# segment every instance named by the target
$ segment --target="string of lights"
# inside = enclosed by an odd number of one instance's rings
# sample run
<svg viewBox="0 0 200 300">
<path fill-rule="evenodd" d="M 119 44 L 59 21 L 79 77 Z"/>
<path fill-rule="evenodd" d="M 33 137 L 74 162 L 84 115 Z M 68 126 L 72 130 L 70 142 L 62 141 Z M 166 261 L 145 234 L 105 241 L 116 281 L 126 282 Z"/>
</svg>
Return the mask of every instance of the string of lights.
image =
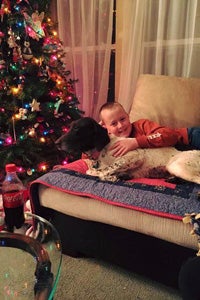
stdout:
<svg viewBox="0 0 200 300">
<path fill-rule="evenodd" d="M 0 168 L 1 172 L 0 177 L 0 181 L 3 175 L 5 164 L 14 162 L 17 166 L 17 170 L 22 179 L 30 181 L 48 171 L 56 164 L 66 164 L 70 158 L 56 147 L 55 142 L 63 133 L 67 132 L 72 121 L 81 117 L 84 113 L 78 107 L 80 103 L 75 93 L 75 84 L 78 80 L 70 79 L 71 72 L 67 70 L 63 59 L 65 54 L 60 40 L 57 33 L 56 26 L 51 19 L 49 9 L 51 1 L 21 0 L 14 1 L 10 0 L 2 0 L 0 3 Z"/>
</svg>

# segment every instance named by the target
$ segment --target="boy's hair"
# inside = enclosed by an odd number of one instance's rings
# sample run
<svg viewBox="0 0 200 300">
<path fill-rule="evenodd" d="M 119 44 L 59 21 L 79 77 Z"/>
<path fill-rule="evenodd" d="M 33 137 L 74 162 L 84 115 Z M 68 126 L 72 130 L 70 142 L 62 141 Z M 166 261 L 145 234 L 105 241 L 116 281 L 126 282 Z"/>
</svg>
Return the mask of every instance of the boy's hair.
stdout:
<svg viewBox="0 0 200 300">
<path fill-rule="evenodd" d="M 106 109 L 111 109 L 115 107 L 122 107 L 120 108 L 124 109 L 122 105 L 118 102 L 107 102 L 105 103 L 101 106 L 101 107 L 99 111 L 99 115 L 101 116 L 101 112 Z"/>
</svg>

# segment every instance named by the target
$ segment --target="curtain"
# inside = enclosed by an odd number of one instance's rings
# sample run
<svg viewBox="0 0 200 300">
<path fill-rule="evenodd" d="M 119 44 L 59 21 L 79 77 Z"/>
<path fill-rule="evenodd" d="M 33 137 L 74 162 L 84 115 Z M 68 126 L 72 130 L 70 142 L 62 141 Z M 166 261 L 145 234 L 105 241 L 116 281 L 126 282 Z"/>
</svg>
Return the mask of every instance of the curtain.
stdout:
<svg viewBox="0 0 200 300">
<path fill-rule="evenodd" d="M 200 77 L 200 70 L 199 66 L 200 54 L 200 0 L 117 0 L 117 14 L 117 18 L 122 18 L 121 22 L 122 26 L 120 36 L 121 50 L 120 63 L 118 63 L 119 80 L 118 81 L 119 85 L 117 99 L 124 106 L 127 111 L 130 111 L 136 86 L 136 82 L 139 74 L 146 73 L 160 75 L 164 75 L 186 77 Z M 118 7 L 121 7 L 119 12 Z"/>
<path fill-rule="evenodd" d="M 66 64 L 66 68 L 71 72 L 71 79 L 76 79 L 79 81 L 75 85 L 76 94 L 80 103 L 80 108 L 85 112 L 85 116 L 89 116 L 95 118 L 98 122 L 98 112 L 101 105 L 107 101 L 109 74 L 110 59 L 111 53 L 112 39 L 113 5 L 113 0 L 63 0 L 61 1 L 57 0 L 58 28 L 58 33 L 60 38 L 63 42 L 65 51 L 65 56 L 64 60 Z"/>
</svg>

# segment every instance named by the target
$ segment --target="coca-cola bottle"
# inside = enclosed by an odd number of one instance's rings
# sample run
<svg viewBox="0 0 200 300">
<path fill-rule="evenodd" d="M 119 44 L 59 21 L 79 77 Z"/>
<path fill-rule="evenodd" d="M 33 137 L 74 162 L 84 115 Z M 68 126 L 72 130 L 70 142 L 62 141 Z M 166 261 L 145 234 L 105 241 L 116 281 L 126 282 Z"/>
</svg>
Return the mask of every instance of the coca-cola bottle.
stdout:
<svg viewBox="0 0 200 300">
<path fill-rule="evenodd" d="M 19 228 L 23 225 L 25 219 L 24 216 L 24 192 L 25 188 L 22 182 L 17 175 L 16 170 L 16 165 L 14 164 L 7 164 L 5 168 L 6 172 L 6 176 L 2 184 L 2 194 L 3 204 L 5 216 L 5 222 L 7 231 L 13 232 L 14 228 L 14 227 Z"/>
</svg>

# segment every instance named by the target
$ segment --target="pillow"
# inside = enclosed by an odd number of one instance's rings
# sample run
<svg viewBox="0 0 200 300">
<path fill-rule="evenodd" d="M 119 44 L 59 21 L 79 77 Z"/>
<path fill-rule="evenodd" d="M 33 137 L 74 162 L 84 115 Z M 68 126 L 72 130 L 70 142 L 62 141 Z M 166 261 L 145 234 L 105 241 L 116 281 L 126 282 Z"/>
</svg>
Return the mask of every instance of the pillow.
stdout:
<svg viewBox="0 0 200 300">
<path fill-rule="evenodd" d="M 200 78 L 187 78 L 145 74 L 140 76 L 137 82 L 136 89 L 130 114 L 131 121 L 133 121 L 144 118 L 151 120 L 163 125 L 175 128 L 198 126 L 200 125 Z"/>
<path fill-rule="evenodd" d="M 83 159 L 78 159 L 80 160 L 77 160 L 71 163 L 69 163 L 64 166 L 59 166 L 59 168 L 63 168 L 71 170 L 82 173 L 82 174 L 86 174 L 86 172 L 88 169 L 88 167 L 86 163 Z"/>
</svg>

